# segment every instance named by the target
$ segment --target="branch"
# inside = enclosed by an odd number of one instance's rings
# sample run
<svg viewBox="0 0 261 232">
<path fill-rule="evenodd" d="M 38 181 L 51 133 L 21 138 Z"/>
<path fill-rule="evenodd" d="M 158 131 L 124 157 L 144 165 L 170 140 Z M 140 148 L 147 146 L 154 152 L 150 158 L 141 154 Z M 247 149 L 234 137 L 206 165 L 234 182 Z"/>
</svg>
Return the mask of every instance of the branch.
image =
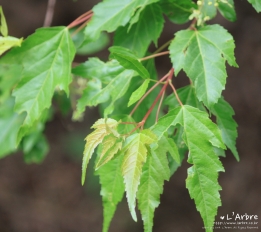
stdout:
<svg viewBox="0 0 261 232">
<path fill-rule="evenodd" d="M 51 25 L 54 13 L 55 3 L 56 5 L 56 0 L 48 0 L 47 10 L 46 13 L 44 22 L 43 26 L 46 27 L 52 26 Z"/>
</svg>

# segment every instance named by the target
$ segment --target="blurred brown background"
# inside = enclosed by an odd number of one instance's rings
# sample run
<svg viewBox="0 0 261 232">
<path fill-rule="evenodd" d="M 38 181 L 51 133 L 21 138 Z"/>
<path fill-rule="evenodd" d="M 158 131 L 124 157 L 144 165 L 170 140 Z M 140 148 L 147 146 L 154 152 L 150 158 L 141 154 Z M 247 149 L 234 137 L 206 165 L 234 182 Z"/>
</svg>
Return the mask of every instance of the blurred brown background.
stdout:
<svg viewBox="0 0 261 232">
<path fill-rule="evenodd" d="M 87 112 L 84 123 L 72 123 L 70 117 L 63 119 L 59 113 L 54 116 L 54 120 L 48 123 L 45 132 L 50 144 L 50 151 L 47 157 L 41 165 L 26 165 L 23 161 L 22 154 L 18 153 L 0 160 L 0 232 L 102 232 L 102 205 L 97 177 L 92 176 L 92 172 L 89 168 L 87 184 L 82 188 L 80 184 L 82 150 L 84 145 L 83 140 L 88 133 L 90 125 L 97 119 L 97 109 L 92 109 Z M 259 215 L 259 228 L 261 232 L 261 142 L 261 15 L 255 12 L 246 0 L 235 1 L 238 18 L 237 23 L 231 23 L 219 16 L 215 21 L 226 27 L 236 40 L 236 57 L 239 65 L 239 69 L 228 67 L 228 75 L 227 86 L 224 92 L 225 98 L 233 107 L 236 113 L 235 118 L 239 126 L 239 136 L 237 142 L 238 149 L 241 159 L 239 163 L 235 161 L 231 153 L 227 151 L 227 157 L 222 159 L 226 172 L 220 174 L 219 180 L 222 187 L 221 196 L 223 205 L 219 208 L 216 221 L 220 221 L 220 216 L 233 213 Z M 156 211 L 154 232 L 185 232 L 202 231 L 203 223 L 185 187 L 185 182 L 188 165 L 184 161 L 183 165 L 165 186 L 164 193 L 161 197 L 162 203 Z M 10 35 L 25 38 L 37 28 L 43 25 L 46 10 L 47 0 L 0 0 L 6 16 Z M 89 0 L 57 0 L 54 17 L 53 25 L 67 25 L 80 15 L 93 7 L 99 1 Z M 136 223 L 132 221 L 124 198 L 124 202 L 120 204 L 111 225 L 110 232 L 143 232 L 141 219 Z M 177 27 L 167 22 L 164 34 L 159 41 L 160 45 L 172 38 L 176 31 L 187 26 Z M 168 57 L 157 59 L 159 73 L 166 71 L 169 67 Z M 78 60 L 84 61 L 88 57 L 82 57 Z M 250 231 L 236 229 L 228 231 Z M 105 57 L 106 53 L 100 55 Z"/>
</svg>

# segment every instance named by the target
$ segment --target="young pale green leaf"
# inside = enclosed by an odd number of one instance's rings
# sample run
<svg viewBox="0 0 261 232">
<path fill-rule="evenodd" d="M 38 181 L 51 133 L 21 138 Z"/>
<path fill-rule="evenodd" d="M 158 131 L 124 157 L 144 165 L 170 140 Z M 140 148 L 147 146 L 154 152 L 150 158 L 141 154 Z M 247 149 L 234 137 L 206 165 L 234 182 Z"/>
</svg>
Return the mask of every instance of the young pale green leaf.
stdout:
<svg viewBox="0 0 261 232">
<path fill-rule="evenodd" d="M 139 21 L 131 26 L 131 29 L 129 29 L 129 24 L 124 27 L 121 27 L 116 30 L 114 38 L 114 46 L 121 46 L 129 49 L 135 53 L 140 58 L 144 56 L 152 40 L 156 44 L 159 37 L 163 29 L 164 21 L 162 14 L 161 7 L 157 4 L 150 4 L 142 11 L 139 17 Z"/>
<path fill-rule="evenodd" d="M 9 36 L 8 35 L 8 29 L 5 17 L 3 11 L 2 6 L 0 6 L 0 33 L 5 37 Z M 1 45 L 1 41 L 0 43 Z"/>
<path fill-rule="evenodd" d="M 144 7 L 156 1 L 154 0 L 124 0 L 120 1 L 110 0 L 106 0 L 96 5 L 93 9 L 94 14 L 91 20 L 85 30 L 86 36 L 91 40 L 96 40 L 99 36 L 102 31 L 112 32 L 116 30 L 120 26 L 125 26 L 133 15 L 137 8 Z"/>
<path fill-rule="evenodd" d="M 118 136 L 113 135 L 115 134 L 110 134 L 106 136 L 105 136 L 102 142 L 102 150 L 99 159 L 96 164 L 96 170 L 98 169 L 111 160 L 115 155 L 122 147 L 123 139 Z"/>
<path fill-rule="evenodd" d="M 15 109 L 18 113 L 27 112 L 20 135 L 19 141 L 26 131 L 29 128 L 39 119 L 43 110 L 50 107 L 53 94 L 56 87 L 58 87 L 66 92 L 68 96 L 69 90 L 69 85 L 71 81 L 71 63 L 74 56 L 74 46 L 72 42 L 67 28 L 63 27 L 54 27 L 52 28 L 43 28 L 39 29 L 25 40 L 21 47 L 16 50 L 16 52 L 24 55 L 22 63 L 23 63 L 24 69 L 21 80 L 16 87 L 13 93 L 16 99 Z"/>
<path fill-rule="evenodd" d="M 207 20 L 211 19 L 215 17 L 217 12 L 215 4 L 216 2 L 216 0 L 202 0 L 204 1 L 200 1 L 202 2 L 202 7 L 201 5 L 200 10 L 202 14 L 202 16 L 204 21 Z"/>
<path fill-rule="evenodd" d="M 111 129 L 112 130 L 116 128 L 118 124 L 118 122 L 113 119 L 108 118 L 106 119 L 102 118 L 95 122 L 95 123 L 92 127 L 92 128 L 96 129 L 85 138 L 86 142 L 83 159 L 82 166 L 82 176 L 81 181 L 83 186 L 85 179 L 87 166 L 89 161 L 92 156 L 95 149 L 103 140 L 105 136 L 112 133 Z"/>
<path fill-rule="evenodd" d="M 235 45 L 232 37 L 225 29 L 218 25 L 212 25 L 203 27 L 198 30 L 184 30 L 177 33 L 169 48 L 170 50 L 170 55 L 176 75 L 183 68 L 187 75 L 194 83 L 197 96 L 200 101 L 203 101 L 206 106 L 210 107 L 216 103 L 220 97 L 225 85 L 227 74 L 225 64 L 226 59 L 231 66 L 237 67 L 234 55 L 234 51 Z"/>
<path fill-rule="evenodd" d="M 144 130 L 139 133 L 134 134 L 127 138 L 122 151 L 124 153 L 124 157 L 122 167 L 122 174 L 124 178 L 125 188 L 129 207 L 133 220 L 137 221 L 135 209 L 135 205 L 136 195 L 140 181 L 140 179 L 142 172 L 142 165 L 146 162 L 148 151 L 148 147 L 146 146 L 156 142 L 157 138 L 150 130 Z"/>
<path fill-rule="evenodd" d="M 237 128 L 237 124 L 233 118 L 234 112 L 231 106 L 222 98 L 220 98 L 217 104 L 216 104 L 211 108 L 211 112 L 217 117 L 217 124 L 219 128 L 221 131 L 222 138 L 227 147 L 231 150 L 233 154 L 237 161 L 239 161 L 239 157 L 238 152 L 236 148 Z"/>
<path fill-rule="evenodd" d="M 8 50 L 13 47 L 21 46 L 21 44 L 23 40 L 22 38 L 20 39 L 10 36 L 8 36 L 4 37 L 0 36 L 0 55 L 1 55 Z"/>
<path fill-rule="evenodd" d="M 236 14 L 234 4 L 234 0 L 227 0 L 227 2 L 222 2 L 221 0 L 218 4 L 218 9 L 220 13 L 221 13 L 223 17 L 232 22 L 236 21 Z"/>
<path fill-rule="evenodd" d="M 173 125 L 180 124 L 184 129 L 184 133 L 183 138 L 189 150 L 188 162 L 193 165 L 193 166 L 188 169 L 188 177 L 186 181 L 186 185 L 189 191 L 190 195 L 195 201 L 197 209 L 200 213 L 206 227 L 211 228 L 213 225 L 215 216 L 217 213 L 217 209 L 221 204 L 219 192 L 221 188 L 217 181 L 219 171 L 225 171 L 218 157 L 214 152 L 213 146 L 214 147 L 225 149 L 225 145 L 223 143 L 219 129 L 208 117 L 207 113 L 190 106 L 183 106 L 170 111 L 167 115 L 161 118 L 156 125 L 153 130 L 154 133 L 158 134 L 168 130 L 169 127 Z M 206 231 L 213 231 L 211 229 Z"/>
<path fill-rule="evenodd" d="M 17 148 L 16 140 L 19 129 L 20 125 L 21 126 L 25 116 L 26 115 L 22 114 L 20 115 L 14 112 L 13 113 L 14 100 L 12 97 L 8 99 L 4 102 L 4 103 L 0 105 L 0 132 L 1 130 L 0 137 L 0 158 L 4 157 L 12 152 L 14 152 Z"/>
<path fill-rule="evenodd" d="M 112 46 L 114 47 L 110 47 L 109 51 L 111 52 L 111 56 L 117 60 L 125 69 L 128 69 L 136 71 L 139 75 L 145 79 L 149 78 L 150 76 L 148 71 L 147 70 L 141 63 L 138 59 L 129 49 L 117 46 Z"/>
<path fill-rule="evenodd" d="M 117 204 L 122 200 L 124 193 L 124 185 L 123 178 L 121 174 L 121 168 L 123 157 L 124 156 L 118 156 L 118 157 L 114 159 L 107 163 L 103 166 L 96 172 L 99 176 L 101 187 L 101 193 L 103 204 L 103 212 L 104 216 L 103 227 L 103 232 L 108 232 L 109 226 L 116 210 Z"/>
<path fill-rule="evenodd" d="M 187 22 L 188 20 L 189 22 L 189 16 L 192 14 L 193 10 L 193 9 L 197 9 L 197 5 L 193 2 L 190 0 L 182 0 L 184 1 L 176 0 L 165 0 L 161 1 L 161 6 L 163 10 L 163 11 L 171 21 L 177 24 L 182 24 Z"/>
<path fill-rule="evenodd" d="M 134 91 L 131 96 L 128 103 L 128 107 L 135 103 L 136 102 L 143 96 L 147 89 L 150 81 L 149 79 L 146 79 L 139 88 Z"/>
<path fill-rule="evenodd" d="M 252 5 L 255 9 L 257 12 L 261 12 L 261 4 L 260 0 L 248 0 L 248 2 L 252 4 Z"/>
<path fill-rule="evenodd" d="M 144 223 L 144 232 L 152 232 L 153 224 L 153 220 L 155 209 L 160 203 L 160 196 L 163 192 L 163 185 L 165 180 L 169 180 L 170 176 L 168 161 L 166 154 L 162 151 L 162 147 L 160 145 L 155 151 L 151 149 L 151 153 L 148 155 L 147 160 L 143 167 L 142 172 L 139 188 L 137 193 L 138 205 L 140 212 L 141 210 L 142 219 Z"/>
</svg>

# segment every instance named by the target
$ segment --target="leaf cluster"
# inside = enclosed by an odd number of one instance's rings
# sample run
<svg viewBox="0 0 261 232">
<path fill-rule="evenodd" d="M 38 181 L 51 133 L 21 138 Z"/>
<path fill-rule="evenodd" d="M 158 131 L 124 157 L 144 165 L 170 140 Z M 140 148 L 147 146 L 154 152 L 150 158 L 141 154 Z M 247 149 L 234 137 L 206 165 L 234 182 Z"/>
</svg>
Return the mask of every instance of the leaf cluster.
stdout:
<svg viewBox="0 0 261 232">
<path fill-rule="evenodd" d="M 218 13 L 231 22 L 236 20 L 235 4 L 233 0 L 160 0 L 124 0 L 120 1 L 104 0 L 67 26 L 40 28 L 24 40 L 8 36 L 8 28 L 2 8 L 0 7 L 0 110 L 0 154 L 1 158 L 19 149 L 23 151 L 25 162 L 29 163 L 42 161 L 48 151 L 48 144 L 43 132 L 47 121 L 51 119 L 55 110 L 53 100 L 64 115 L 72 109 L 72 120 L 81 120 L 85 115 L 86 107 L 98 106 L 102 117 L 92 125 L 93 132 L 87 135 L 82 164 L 82 184 L 84 184 L 87 166 L 91 157 L 96 156 L 95 171 L 100 180 L 104 212 L 103 232 L 107 232 L 118 204 L 122 199 L 125 191 L 132 218 L 136 221 L 136 201 L 142 217 L 145 232 L 152 231 L 154 213 L 160 202 L 160 196 L 163 192 L 164 182 L 169 180 L 186 157 L 190 167 L 187 174 L 186 186 L 203 220 L 206 230 L 211 231 L 218 208 L 221 204 L 220 193 L 221 187 L 218 182 L 218 173 L 224 171 L 220 158 L 225 156 L 225 150 L 229 148 L 238 162 L 239 156 L 236 148 L 237 124 L 233 119 L 234 111 L 222 95 L 227 79 L 226 65 L 238 67 L 234 54 L 235 44 L 232 35 L 220 25 L 209 23 Z M 175 32 L 173 38 L 161 46 L 157 42 L 162 33 L 165 20 L 185 26 L 182 30 Z M 90 55 L 108 47 L 110 32 L 114 32 L 112 45 L 108 50 L 110 54 L 106 62 L 94 56 L 77 65 L 73 64 L 75 55 Z M 167 73 L 159 78 L 154 58 L 168 54 L 172 65 Z M 190 84 L 186 86 L 175 86 L 175 77 L 182 71 L 186 73 Z M 248 0 L 259 13 L 261 10 L 260 0 Z M 158 49 L 153 52 L 151 44 Z"/>
</svg>

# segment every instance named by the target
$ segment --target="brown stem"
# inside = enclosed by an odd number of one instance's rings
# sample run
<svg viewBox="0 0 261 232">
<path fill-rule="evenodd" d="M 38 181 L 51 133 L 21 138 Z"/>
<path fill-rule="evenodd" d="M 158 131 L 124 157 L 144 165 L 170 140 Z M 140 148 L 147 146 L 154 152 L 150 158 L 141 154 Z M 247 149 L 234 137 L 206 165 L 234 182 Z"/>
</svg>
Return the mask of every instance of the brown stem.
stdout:
<svg viewBox="0 0 261 232">
<path fill-rule="evenodd" d="M 160 99 L 162 95 L 165 91 L 173 75 L 174 71 L 173 67 L 168 74 L 167 76 L 167 80 L 163 87 L 162 88 L 160 92 L 157 96 L 153 103 L 146 114 L 142 120 L 145 124 L 145 122 L 154 108 L 159 99 Z"/>
<path fill-rule="evenodd" d="M 49 0 L 48 3 L 45 17 L 43 26 L 46 27 L 52 26 L 51 25 L 54 13 L 55 3 L 56 5 L 56 0 Z"/>
<path fill-rule="evenodd" d="M 169 54 L 169 51 L 165 51 L 160 53 L 155 54 L 145 57 L 141 58 L 140 61 L 142 61 L 154 58 L 160 56 L 166 55 Z"/>
<path fill-rule="evenodd" d="M 183 105 L 180 99 L 174 86 L 171 82 L 171 80 L 169 80 L 169 84 L 173 90 L 174 93 L 177 100 L 182 107 Z"/>
<path fill-rule="evenodd" d="M 78 18 L 72 22 L 72 23 L 67 26 L 68 29 L 69 27 L 69 29 L 74 27 L 86 21 L 92 17 L 93 15 L 93 13 L 90 13 L 86 15 Z"/>
<path fill-rule="evenodd" d="M 168 77 L 168 74 L 167 74 L 163 77 L 147 91 L 138 102 L 133 109 L 130 114 L 131 117 L 141 103 L 148 95 L 150 92 L 151 92 L 160 84 Z"/>
</svg>

